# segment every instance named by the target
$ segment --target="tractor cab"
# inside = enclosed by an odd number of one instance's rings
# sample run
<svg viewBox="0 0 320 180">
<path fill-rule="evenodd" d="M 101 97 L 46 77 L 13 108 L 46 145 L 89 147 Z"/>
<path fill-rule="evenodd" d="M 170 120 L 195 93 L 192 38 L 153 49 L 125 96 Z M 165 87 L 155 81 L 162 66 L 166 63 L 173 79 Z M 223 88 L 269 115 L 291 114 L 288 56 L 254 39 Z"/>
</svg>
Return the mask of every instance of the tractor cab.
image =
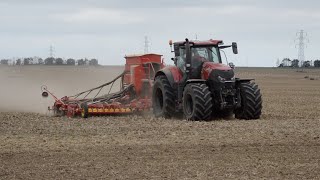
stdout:
<svg viewBox="0 0 320 180">
<path fill-rule="evenodd" d="M 223 41 L 219 40 L 197 41 L 189 41 L 187 38 L 186 41 L 183 41 L 172 43 L 172 41 L 169 42 L 170 46 L 174 45 L 174 50 L 171 52 L 174 52 L 175 56 L 173 60 L 175 64 L 183 73 L 190 72 L 190 78 L 195 79 L 199 79 L 203 63 L 205 62 L 209 62 L 218 64 L 222 64 L 222 60 L 220 50 L 225 48 L 232 47 L 235 54 L 239 51 L 237 49 L 237 45 L 235 42 L 229 46 L 223 46 Z"/>
</svg>

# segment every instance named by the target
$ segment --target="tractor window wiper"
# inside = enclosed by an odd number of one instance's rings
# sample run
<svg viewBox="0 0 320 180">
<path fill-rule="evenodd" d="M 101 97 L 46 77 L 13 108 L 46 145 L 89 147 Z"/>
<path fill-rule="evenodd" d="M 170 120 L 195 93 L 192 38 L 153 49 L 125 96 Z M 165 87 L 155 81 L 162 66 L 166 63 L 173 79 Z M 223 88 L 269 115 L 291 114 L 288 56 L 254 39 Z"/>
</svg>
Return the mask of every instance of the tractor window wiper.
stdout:
<svg viewBox="0 0 320 180">
<path fill-rule="evenodd" d="M 209 50 L 217 56 L 217 54 L 210 48 L 208 48 Z"/>
</svg>

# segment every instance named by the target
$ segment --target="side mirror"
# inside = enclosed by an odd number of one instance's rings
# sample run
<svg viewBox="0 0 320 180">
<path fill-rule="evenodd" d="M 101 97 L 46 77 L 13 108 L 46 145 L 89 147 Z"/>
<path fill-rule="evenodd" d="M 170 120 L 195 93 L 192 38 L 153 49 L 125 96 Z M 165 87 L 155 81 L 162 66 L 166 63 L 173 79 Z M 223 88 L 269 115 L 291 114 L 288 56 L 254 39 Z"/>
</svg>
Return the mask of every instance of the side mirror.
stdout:
<svg viewBox="0 0 320 180">
<path fill-rule="evenodd" d="M 236 44 L 236 42 L 232 42 L 232 49 L 234 54 L 238 54 L 237 42 Z"/>
<path fill-rule="evenodd" d="M 173 64 L 177 65 L 177 58 L 171 58 L 171 60 L 175 63 Z"/>
<path fill-rule="evenodd" d="M 231 62 L 230 61 L 229 65 L 233 70 L 235 67 L 235 65 Z"/>
</svg>

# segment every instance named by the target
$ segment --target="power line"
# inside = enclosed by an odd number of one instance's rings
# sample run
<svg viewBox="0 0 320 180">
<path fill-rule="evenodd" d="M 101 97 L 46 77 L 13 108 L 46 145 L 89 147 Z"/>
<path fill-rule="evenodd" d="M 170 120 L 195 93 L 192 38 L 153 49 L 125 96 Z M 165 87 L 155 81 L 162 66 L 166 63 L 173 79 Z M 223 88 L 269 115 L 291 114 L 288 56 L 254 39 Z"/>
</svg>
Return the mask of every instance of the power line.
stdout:
<svg viewBox="0 0 320 180">
<path fill-rule="evenodd" d="M 148 39 L 148 36 L 145 36 L 144 47 L 144 54 L 150 53 L 149 52 L 149 43 L 150 43 Z"/>
<path fill-rule="evenodd" d="M 49 51 L 49 55 L 50 57 L 54 57 L 54 49 L 53 45 L 50 45 Z"/>
<path fill-rule="evenodd" d="M 308 36 L 306 32 L 304 30 L 300 30 L 300 31 L 296 33 L 297 38 L 296 38 L 295 42 L 296 40 L 299 42 L 297 42 L 295 47 L 298 48 L 298 59 L 300 63 L 300 66 L 303 67 L 305 59 L 305 55 L 304 51 L 307 43 L 309 43 L 309 39 L 306 37 Z"/>
</svg>

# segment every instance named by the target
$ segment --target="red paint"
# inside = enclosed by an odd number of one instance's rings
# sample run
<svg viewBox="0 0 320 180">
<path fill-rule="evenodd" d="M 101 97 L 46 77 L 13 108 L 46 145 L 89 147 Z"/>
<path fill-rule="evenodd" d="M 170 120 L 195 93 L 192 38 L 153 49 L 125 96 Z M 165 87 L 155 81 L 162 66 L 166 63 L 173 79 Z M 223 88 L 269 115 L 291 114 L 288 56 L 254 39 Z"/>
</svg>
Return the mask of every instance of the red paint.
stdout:
<svg viewBox="0 0 320 180">
<path fill-rule="evenodd" d="M 142 91 L 143 85 L 143 81 L 141 80 L 149 80 L 153 79 L 152 74 L 154 75 L 156 73 L 157 69 L 153 69 L 156 68 L 151 64 L 153 63 L 160 64 L 160 68 L 164 67 L 163 66 L 163 62 L 160 57 L 163 55 L 155 54 L 144 54 L 142 55 L 135 55 L 127 56 L 125 57 L 126 61 L 125 69 L 128 73 L 127 72 L 124 76 L 124 84 L 128 84 L 126 85 L 132 84 L 134 85 L 137 95 L 139 95 Z"/>
<path fill-rule="evenodd" d="M 158 70 L 164 67 L 163 59 L 162 61 L 161 56 L 163 55 L 153 54 L 146 54 L 140 55 L 126 56 L 125 74 L 123 76 L 123 82 L 122 87 L 125 85 L 133 85 L 136 94 L 135 99 L 129 101 L 131 95 L 129 92 L 120 98 L 113 99 L 113 101 L 105 102 L 100 102 L 90 103 L 93 101 L 88 100 L 88 108 L 93 110 L 87 113 L 90 115 L 102 115 L 119 114 L 123 114 L 132 113 L 140 111 L 149 111 L 152 105 L 151 98 L 147 95 L 142 96 L 143 85 L 146 81 L 150 83 L 150 90 L 151 92 L 152 83 L 154 76 Z M 55 102 L 52 108 L 57 108 L 65 113 L 69 117 L 80 116 L 83 110 L 80 105 L 87 99 L 75 99 L 72 97 L 66 96 L 60 99 L 56 98 L 51 92 L 46 89 L 43 90 L 54 98 Z M 168 67 L 172 73 L 173 72 L 175 78 L 179 80 L 180 74 L 176 69 Z"/>
<path fill-rule="evenodd" d="M 216 46 L 224 42 L 221 40 L 215 40 L 209 39 L 211 40 L 203 41 L 191 40 L 189 41 L 190 43 L 195 45 L 196 46 Z M 181 42 L 176 42 L 173 44 L 184 45 L 185 41 L 179 41 Z"/>
<path fill-rule="evenodd" d="M 208 79 L 210 74 L 212 70 L 217 70 L 228 71 L 233 69 L 228 66 L 220 63 L 206 62 L 205 62 L 204 61 L 202 70 L 201 75 L 202 79 L 208 80 L 206 79 Z"/>
<path fill-rule="evenodd" d="M 161 64 L 161 59 L 162 55 L 156 54 L 143 54 L 141 55 L 130 55 L 125 57 L 126 61 L 125 70 L 130 71 L 130 67 L 133 65 L 139 65 L 147 63 L 156 63 Z"/>
<path fill-rule="evenodd" d="M 177 67 L 175 66 L 167 66 L 162 70 L 168 69 L 171 73 L 173 76 L 174 82 L 177 83 L 181 81 L 183 77 L 181 70 Z"/>
</svg>

